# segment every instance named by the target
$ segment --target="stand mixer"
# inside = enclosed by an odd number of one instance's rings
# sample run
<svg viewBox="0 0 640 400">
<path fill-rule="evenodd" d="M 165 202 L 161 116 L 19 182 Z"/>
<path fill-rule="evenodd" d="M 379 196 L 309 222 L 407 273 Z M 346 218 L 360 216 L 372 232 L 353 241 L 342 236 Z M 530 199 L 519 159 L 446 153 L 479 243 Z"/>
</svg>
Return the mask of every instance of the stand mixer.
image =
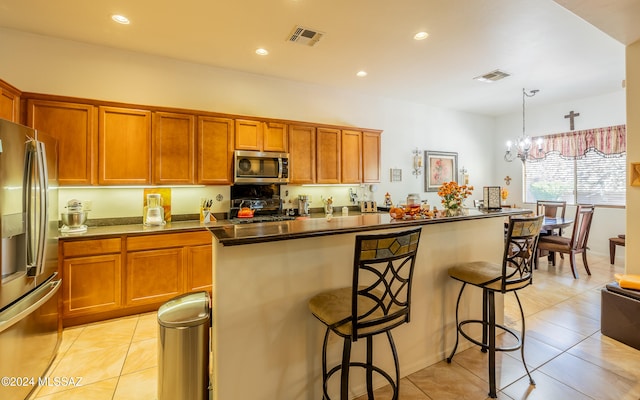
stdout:
<svg viewBox="0 0 640 400">
<path fill-rule="evenodd" d="M 164 209 L 162 206 L 162 199 L 160 194 L 147 194 L 147 204 L 144 208 L 143 213 L 144 225 L 149 226 L 159 226 L 165 224 L 164 215 Z"/>
<path fill-rule="evenodd" d="M 68 201 L 66 208 L 67 212 L 65 213 L 61 213 L 61 220 L 63 224 L 59 231 L 65 233 L 81 233 L 86 232 L 87 228 L 85 224 L 89 212 L 83 211 L 81 200 L 73 199 Z"/>
</svg>

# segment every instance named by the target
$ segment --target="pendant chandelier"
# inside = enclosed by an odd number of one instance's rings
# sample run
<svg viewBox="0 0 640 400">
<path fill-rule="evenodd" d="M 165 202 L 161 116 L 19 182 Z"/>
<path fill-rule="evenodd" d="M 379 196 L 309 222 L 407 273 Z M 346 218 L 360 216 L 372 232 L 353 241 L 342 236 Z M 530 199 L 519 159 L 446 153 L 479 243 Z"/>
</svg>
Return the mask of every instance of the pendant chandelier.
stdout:
<svg viewBox="0 0 640 400">
<path fill-rule="evenodd" d="M 532 147 L 532 142 L 530 137 L 525 132 L 525 101 L 526 97 L 534 97 L 539 90 L 535 89 L 528 92 L 523 87 L 522 92 L 522 136 L 506 143 L 507 149 L 504 156 L 505 161 L 511 162 L 517 158 L 524 162 L 528 157 Z M 542 140 L 538 139 L 536 146 L 538 150 L 541 152 Z"/>
</svg>

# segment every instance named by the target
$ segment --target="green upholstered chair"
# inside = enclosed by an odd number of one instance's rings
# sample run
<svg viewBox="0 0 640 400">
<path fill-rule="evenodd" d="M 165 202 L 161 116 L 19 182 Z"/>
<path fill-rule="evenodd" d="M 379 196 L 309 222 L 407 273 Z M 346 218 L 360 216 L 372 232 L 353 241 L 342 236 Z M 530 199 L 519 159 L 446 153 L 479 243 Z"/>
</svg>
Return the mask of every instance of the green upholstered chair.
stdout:
<svg viewBox="0 0 640 400">
<path fill-rule="evenodd" d="M 502 263 L 498 264 L 482 261 L 469 262 L 453 266 L 448 271 L 450 277 L 462 282 L 456 305 L 456 339 L 454 347 L 446 362 L 451 362 L 456 352 L 460 335 L 479 346 L 484 353 L 488 351 L 489 389 L 489 396 L 493 398 L 497 397 L 496 390 L 495 365 L 495 351 L 508 351 L 521 350 L 524 367 L 529 377 L 531 384 L 535 384 L 524 361 L 525 317 L 516 291 L 531 284 L 537 244 L 543 219 L 543 215 L 534 217 L 512 217 L 509 222 L 505 243 Z M 522 330 L 521 334 L 502 325 L 496 324 L 495 317 L 495 293 L 506 293 L 513 292 L 519 305 L 522 319 Z M 458 312 L 462 294 L 467 284 L 475 286 L 483 290 L 483 311 L 482 320 L 469 320 L 459 321 Z M 513 336 L 517 343 L 513 346 L 500 348 L 496 347 L 496 327 Z M 464 329 L 467 324 L 482 324 L 482 339 L 480 340 L 471 337 Z"/>
<path fill-rule="evenodd" d="M 373 400 L 373 372 L 385 378 L 393 389 L 394 394 L 393 399 L 399 399 L 399 365 L 397 353 L 391 333 L 392 329 L 402 324 L 409 322 L 412 278 L 419 241 L 421 228 L 416 228 L 399 232 L 356 236 L 352 286 L 327 291 L 316 295 L 309 300 L 308 305 L 312 314 L 326 326 L 322 355 L 323 383 L 323 397 L 329 399 L 327 387 L 330 376 L 341 370 L 340 400 L 348 400 L 349 372 L 351 367 L 359 367 L 365 369 L 368 398 Z M 395 380 L 390 374 L 373 364 L 373 337 L 384 333 L 387 337 L 395 363 Z M 329 336 L 331 332 L 343 338 L 342 363 L 330 368 L 327 365 L 327 347 Z M 351 343 L 363 338 L 366 339 L 366 362 L 351 361 Z"/>
</svg>

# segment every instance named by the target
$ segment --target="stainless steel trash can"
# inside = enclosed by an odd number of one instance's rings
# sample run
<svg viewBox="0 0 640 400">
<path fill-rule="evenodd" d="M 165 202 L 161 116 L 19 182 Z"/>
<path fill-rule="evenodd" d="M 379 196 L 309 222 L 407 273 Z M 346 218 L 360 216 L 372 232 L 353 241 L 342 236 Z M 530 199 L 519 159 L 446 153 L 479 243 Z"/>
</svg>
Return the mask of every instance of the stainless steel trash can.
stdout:
<svg viewBox="0 0 640 400">
<path fill-rule="evenodd" d="M 197 292 L 182 295 L 174 298 L 162 305 L 158 311 L 159 334 L 158 347 L 158 400 L 208 400 L 209 367 L 210 298 L 208 292 Z"/>
</svg>

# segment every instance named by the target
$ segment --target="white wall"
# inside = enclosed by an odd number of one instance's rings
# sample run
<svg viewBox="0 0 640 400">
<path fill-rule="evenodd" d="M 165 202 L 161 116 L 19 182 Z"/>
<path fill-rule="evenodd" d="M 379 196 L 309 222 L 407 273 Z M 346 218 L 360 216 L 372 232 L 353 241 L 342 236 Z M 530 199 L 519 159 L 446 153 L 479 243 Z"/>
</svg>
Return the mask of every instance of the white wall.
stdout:
<svg viewBox="0 0 640 400">
<path fill-rule="evenodd" d="M 546 135 L 570 131 L 569 120 L 563 117 L 572 110 L 581 115 L 575 118 L 575 130 L 579 130 L 626 124 L 625 90 L 621 87 L 619 91 L 606 95 L 576 100 L 570 102 L 541 106 L 536 106 L 536 101 L 544 97 L 544 91 L 540 91 L 534 98 L 527 98 L 526 109 L 526 133 L 531 136 Z M 493 173 L 494 179 L 504 186 L 504 177 L 508 175 L 513 179 L 508 187 L 510 192 L 509 203 L 514 202 L 521 206 L 523 202 L 523 175 L 522 163 L 518 160 L 508 163 L 501 158 L 506 148 L 505 144 L 507 140 L 513 140 L 522 134 L 522 110 L 515 113 L 504 115 L 496 119 L 496 127 L 494 145 L 496 156 Z M 609 254 L 609 238 L 625 232 L 626 209 L 622 208 L 608 208 L 598 207 L 595 212 L 589 242 L 589 246 L 594 253 Z M 571 207 L 567 209 L 567 216 L 575 212 L 575 208 Z M 617 251 L 617 258 L 623 258 L 623 251 Z M 571 231 L 565 230 L 569 235 Z"/>
<path fill-rule="evenodd" d="M 627 86 L 627 102 L 628 124 L 627 136 L 628 154 L 627 161 L 636 163 L 640 162 L 640 113 L 637 111 L 640 110 L 640 41 L 637 41 L 627 47 L 626 52 Z M 640 226 L 638 222 L 640 219 L 640 187 L 628 185 L 626 201 L 628 206 L 627 211 L 627 238 L 625 250 L 626 259 L 630 261 L 626 264 L 626 273 L 640 274 L 640 245 Z"/>
<path fill-rule="evenodd" d="M 417 178 L 411 174 L 411 154 L 414 149 L 459 152 L 459 165 L 470 170 L 472 184 L 479 186 L 488 184 L 492 165 L 492 140 L 494 122 L 491 118 L 383 98 L 366 96 L 351 92 L 199 65 L 163 58 L 0 29 L 0 52 L 4 57 L 0 67 L 0 77 L 23 91 L 172 107 L 184 108 L 378 129 L 382 129 L 382 181 L 372 198 L 380 202 L 388 190 L 395 202 L 401 201 L 409 193 L 420 193 L 433 204 L 439 201 L 435 193 L 424 194 L 423 175 Z M 347 200 L 347 189 L 341 187 L 333 189 L 294 189 L 304 191 L 313 191 L 336 197 L 338 206 Z M 389 171 L 391 167 L 403 169 L 403 182 L 390 183 Z M 130 208 L 120 201 L 113 213 L 140 213 L 138 204 Z M 98 195 L 94 196 L 94 216 L 110 213 L 99 209 Z M 60 203 L 64 204 L 74 193 L 66 189 Z M 124 189 L 136 199 L 139 192 Z M 228 204 L 223 202 L 217 205 L 222 211 Z"/>
</svg>

